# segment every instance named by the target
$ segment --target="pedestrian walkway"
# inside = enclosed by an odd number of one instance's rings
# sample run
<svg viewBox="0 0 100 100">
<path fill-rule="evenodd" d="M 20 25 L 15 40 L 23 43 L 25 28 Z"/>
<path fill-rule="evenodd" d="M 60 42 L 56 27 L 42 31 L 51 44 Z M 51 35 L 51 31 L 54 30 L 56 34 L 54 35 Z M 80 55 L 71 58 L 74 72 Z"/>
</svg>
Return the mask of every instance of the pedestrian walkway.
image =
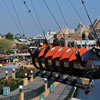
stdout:
<svg viewBox="0 0 100 100">
<path fill-rule="evenodd" d="M 14 70 L 7 68 L 9 69 L 5 68 L 0 68 L 0 79 L 5 77 L 5 71 L 8 71 L 8 76 L 11 76 L 13 71 Z"/>
<path fill-rule="evenodd" d="M 51 93 L 47 96 L 45 100 L 64 100 L 64 97 L 65 99 L 68 95 L 72 87 L 72 86 L 67 85 L 65 84 L 59 83 L 55 88 L 53 93 Z"/>
<path fill-rule="evenodd" d="M 42 78 L 36 77 L 38 78 L 35 78 L 33 82 L 29 82 L 29 84 L 23 87 L 23 92 L 26 92 L 37 89 L 38 88 L 44 84 L 44 80 Z M 8 96 L 2 96 L 1 94 L 0 99 L 4 98 L 8 98 L 12 96 L 18 95 L 19 91 L 19 89 L 14 90 L 16 91 L 10 92 L 12 93 Z M 15 100 L 15 99 L 14 98 L 14 100 Z"/>
</svg>

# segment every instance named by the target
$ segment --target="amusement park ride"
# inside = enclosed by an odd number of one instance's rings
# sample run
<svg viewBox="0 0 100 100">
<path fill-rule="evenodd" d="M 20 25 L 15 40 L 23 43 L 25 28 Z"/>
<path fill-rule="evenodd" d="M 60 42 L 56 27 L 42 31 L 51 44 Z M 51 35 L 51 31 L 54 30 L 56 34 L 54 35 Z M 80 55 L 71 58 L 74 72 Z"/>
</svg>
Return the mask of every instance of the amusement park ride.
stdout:
<svg viewBox="0 0 100 100">
<path fill-rule="evenodd" d="M 98 79 L 100 79 L 100 46 L 100 42 L 93 25 L 89 16 L 83 0 L 82 1 L 82 3 L 85 9 L 87 15 L 91 23 L 92 28 L 93 28 L 94 33 L 92 34 L 94 38 L 97 42 L 97 47 L 93 47 L 93 48 L 88 50 L 87 48 L 83 48 L 73 47 L 72 46 L 68 47 L 61 46 L 61 42 L 60 41 L 56 39 L 53 44 L 54 45 L 50 45 L 50 44 L 46 42 L 46 45 L 43 45 L 39 47 L 34 49 L 35 50 L 29 49 L 29 51 L 31 55 L 33 64 L 36 67 L 34 68 L 41 70 L 36 74 L 42 77 L 47 78 L 49 80 L 57 81 L 66 84 L 82 88 L 86 90 L 85 92 L 86 94 L 90 94 L 91 88 L 94 83 L 93 80 Z M 86 78 L 90 81 L 84 83 L 84 78 Z"/>
</svg>

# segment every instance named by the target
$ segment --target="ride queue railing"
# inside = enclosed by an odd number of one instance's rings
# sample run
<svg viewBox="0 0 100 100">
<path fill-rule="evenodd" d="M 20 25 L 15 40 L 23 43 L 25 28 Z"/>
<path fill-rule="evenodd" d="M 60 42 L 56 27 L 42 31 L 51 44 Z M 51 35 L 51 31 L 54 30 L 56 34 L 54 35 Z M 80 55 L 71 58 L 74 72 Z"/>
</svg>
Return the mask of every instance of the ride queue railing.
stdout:
<svg viewBox="0 0 100 100">
<path fill-rule="evenodd" d="M 43 85 L 38 88 L 34 90 L 28 89 L 26 90 L 29 92 L 25 92 L 24 95 L 24 100 L 29 100 L 38 96 L 42 94 L 45 90 L 45 86 Z M 18 94 L 12 96 L 8 96 L 0 98 L 0 100 L 18 100 Z M 53 82 L 54 81 L 49 81 L 48 83 L 48 87 L 50 87 L 50 86 Z"/>
</svg>

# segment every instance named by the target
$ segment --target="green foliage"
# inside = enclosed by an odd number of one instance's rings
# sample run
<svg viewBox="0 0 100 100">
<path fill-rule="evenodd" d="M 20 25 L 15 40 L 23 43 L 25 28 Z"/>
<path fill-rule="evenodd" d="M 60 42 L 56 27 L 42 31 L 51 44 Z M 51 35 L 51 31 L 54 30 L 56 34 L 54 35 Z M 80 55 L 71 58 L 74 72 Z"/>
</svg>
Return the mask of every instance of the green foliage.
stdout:
<svg viewBox="0 0 100 100">
<path fill-rule="evenodd" d="M 26 38 L 25 34 L 22 34 L 22 35 L 18 33 L 17 33 L 14 38 L 17 39 L 25 39 Z"/>
<path fill-rule="evenodd" d="M 18 84 L 21 83 L 21 80 L 18 80 L 17 84 L 18 82 Z"/>
<path fill-rule="evenodd" d="M 38 68 L 36 72 L 39 72 L 40 70 Z"/>
<path fill-rule="evenodd" d="M 24 33 L 21 37 L 23 39 L 27 38 L 26 37 Z"/>
<path fill-rule="evenodd" d="M 0 95 L 3 94 L 2 87 L 0 87 Z"/>
<path fill-rule="evenodd" d="M 0 96 L 2 93 L 2 88 L 5 86 L 10 87 L 10 90 L 13 91 L 19 87 L 19 85 L 22 85 L 22 80 L 14 79 L 11 79 L 7 80 L 0 80 Z"/>
<path fill-rule="evenodd" d="M 9 33 L 5 35 L 6 37 L 6 39 L 11 40 L 15 39 L 13 38 L 13 34 L 9 32 Z"/>
<path fill-rule="evenodd" d="M 21 67 L 20 70 L 21 72 L 25 70 L 26 68 L 25 67 Z"/>
<path fill-rule="evenodd" d="M 16 39 L 20 39 L 21 35 L 18 33 L 17 33 L 14 38 Z"/>
<path fill-rule="evenodd" d="M 21 67 L 19 71 L 19 72 L 16 73 L 16 77 L 19 78 L 25 78 L 25 71 L 24 73 L 25 69 L 24 67 Z"/>
<path fill-rule="evenodd" d="M 8 52 L 12 52 L 12 45 L 13 47 L 12 41 L 4 39 L 0 39 L 0 50 Z"/>
<path fill-rule="evenodd" d="M 18 84 L 16 83 L 18 82 L 14 81 L 9 85 L 12 86 Z"/>
<path fill-rule="evenodd" d="M 16 77 L 19 78 L 25 78 L 25 76 L 26 78 L 25 73 L 27 73 L 27 77 L 32 73 L 30 73 L 32 69 L 33 72 L 36 70 L 32 68 L 31 70 L 31 68 L 27 68 L 21 67 L 19 71 L 19 72 L 16 73 Z"/>
<path fill-rule="evenodd" d="M 19 73 L 17 73 L 16 76 L 18 78 L 25 78 L 25 74 L 21 72 Z"/>
</svg>

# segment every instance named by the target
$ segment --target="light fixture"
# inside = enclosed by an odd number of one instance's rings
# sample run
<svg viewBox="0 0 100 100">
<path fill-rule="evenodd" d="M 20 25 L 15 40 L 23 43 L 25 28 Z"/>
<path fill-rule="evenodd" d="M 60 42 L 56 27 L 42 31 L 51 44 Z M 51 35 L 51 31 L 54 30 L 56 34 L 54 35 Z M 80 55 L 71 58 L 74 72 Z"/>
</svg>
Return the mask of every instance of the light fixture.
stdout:
<svg viewBox="0 0 100 100">
<path fill-rule="evenodd" d="M 27 76 L 27 73 L 25 73 L 25 76 Z"/>
<path fill-rule="evenodd" d="M 8 74 L 8 71 L 5 71 L 6 74 Z"/>
</svg>

